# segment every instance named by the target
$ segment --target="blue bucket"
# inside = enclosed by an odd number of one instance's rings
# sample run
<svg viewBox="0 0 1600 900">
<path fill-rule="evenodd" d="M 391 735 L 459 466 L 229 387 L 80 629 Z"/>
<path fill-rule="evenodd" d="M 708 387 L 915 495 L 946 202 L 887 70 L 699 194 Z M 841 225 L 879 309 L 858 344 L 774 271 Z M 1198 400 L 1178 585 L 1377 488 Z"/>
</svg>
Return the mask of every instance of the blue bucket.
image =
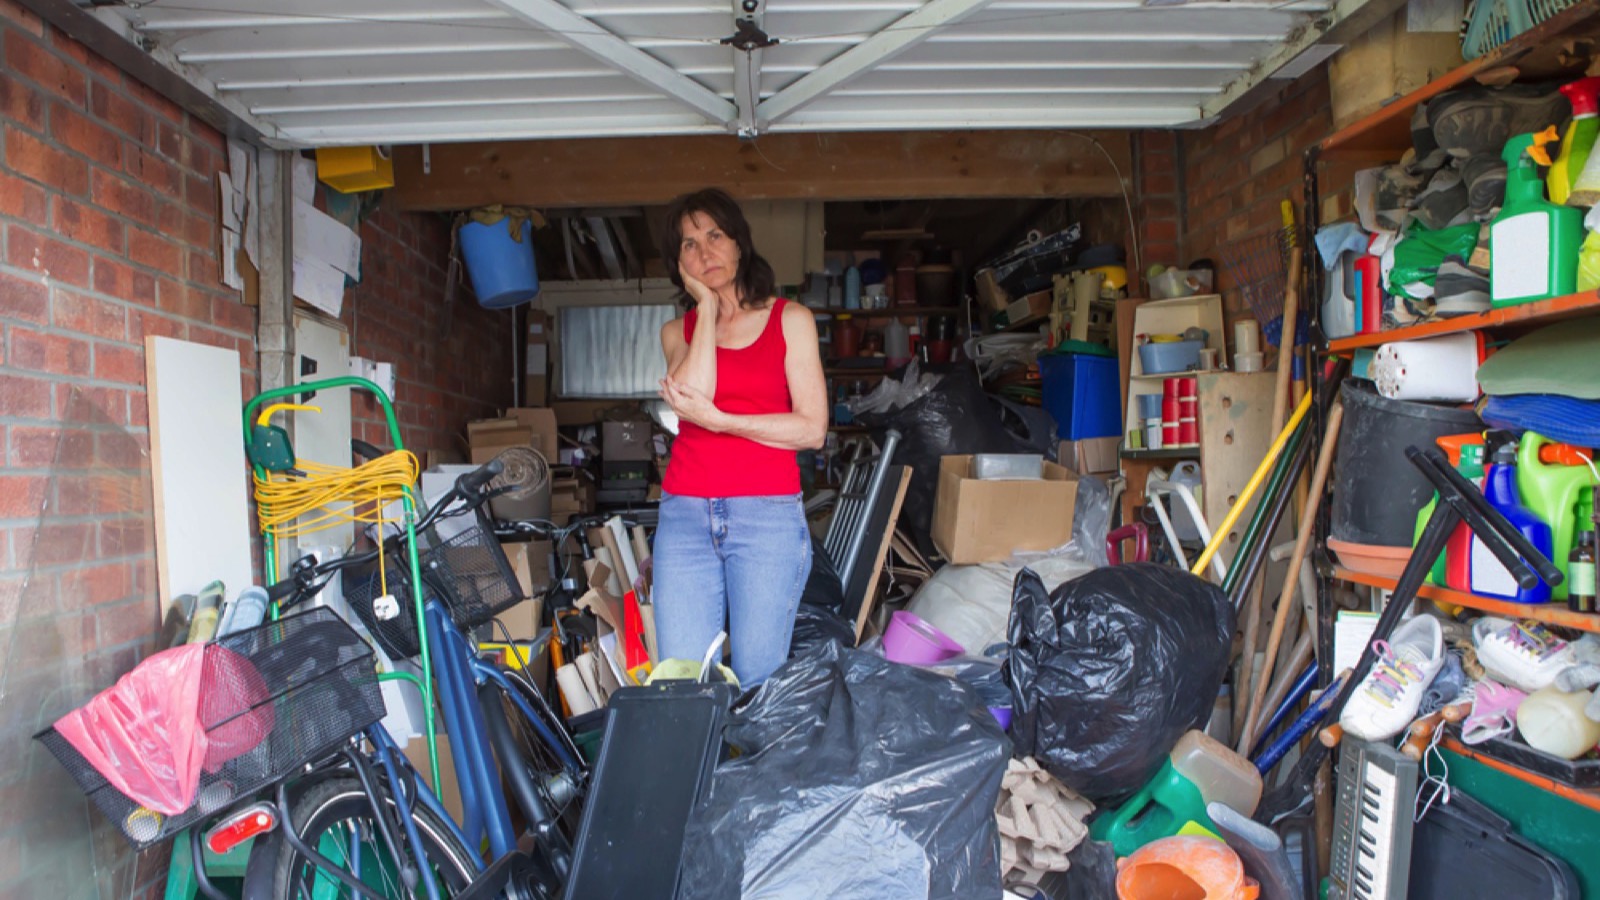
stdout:
<svg viewBox="0 0 1600 900">
<path fill-rule="evenodd" d="M 508 308 L 527 302 L 535 297 L 540 290 L 533 251 L 531 221 L 523 220 L 521 243 L 512 238 L 507 223 L 503 220 L 489 226 L 472 221 L 464 222 L 459 229 L 459 242 L 474 291 L 481 306 L 488 308 Z"/>
</svg>

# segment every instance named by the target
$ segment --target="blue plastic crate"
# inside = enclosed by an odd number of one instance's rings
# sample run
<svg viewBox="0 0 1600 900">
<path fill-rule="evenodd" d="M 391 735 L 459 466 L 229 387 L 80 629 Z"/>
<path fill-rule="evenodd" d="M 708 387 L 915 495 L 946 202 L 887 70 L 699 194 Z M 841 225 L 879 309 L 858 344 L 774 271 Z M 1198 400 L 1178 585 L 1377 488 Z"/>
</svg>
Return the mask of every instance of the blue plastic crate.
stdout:
<svg viewBox="0 0 1600 900">
<path fill-rule="evenodd" d="M 1057 436 L 1067 441 L 1119 436 L 1123 427 L 1119 396 L 1119 368 L 1117 358 L 1079 354 L 1052 354 L 1039 357 L 1043 403 L 1057 423 Z"/>
</svg>

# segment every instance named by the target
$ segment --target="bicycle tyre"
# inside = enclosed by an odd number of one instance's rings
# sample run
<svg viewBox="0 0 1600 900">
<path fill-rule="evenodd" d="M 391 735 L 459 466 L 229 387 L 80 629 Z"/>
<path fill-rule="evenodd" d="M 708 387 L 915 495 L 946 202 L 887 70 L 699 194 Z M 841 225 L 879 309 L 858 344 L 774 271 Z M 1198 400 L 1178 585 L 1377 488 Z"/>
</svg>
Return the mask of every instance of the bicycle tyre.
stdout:
<svg viewBox="0 0 1600 900">
<path fill-rule="evenodd" d="M 521 745 L 521 761 L 529 775 L 541 786 L 558 823 L 569 841 L 576 840 L 584 795 L 587 791 L 587 769 L 563 722 L 551 712 L 544 700 L 520 673 L 508 672 L 507 680 L 540 717 L 541 724 L 560 740 L 567 741 L 566 752 L 574 755 L 579 767 L 576 771 L 570 770 L 540 737 L 519 706 L 508 699 L 504 705 L 510 725 Z M 552 790 L 554 784 L 559 782 L 564 790 Z"/>
<path fill-rule="evenodd" d="M 363 822 L 371 830 L 371 807 L 359 781 L 353 777 L 336 777 L 317 783 L 291 803 L 290 818 L 305 843 L 331 857 L 321 840 L 330 828 L 349 822 Z M 269 839 L 258 841 L 248 860 L 242 896 L 251 900 L 296 900 L 302 871 L 310 878 L 317 870 L 276 830 Z M 454 896 L 471 882 L 475 866 L 472 855 L 430 810 L 418 804 L 411 812 L 428 858 L 445 896 Z M 399 899 L 406 896 L 403 887 L 392 879 L 388 884 L 371 885 L 375 892 Z M 396 804 L 393 796 L 385 789 L 381 799 L 392 808 Z M 339 885 L 341 897 L 354 893 Z M 327 883 L 333 880 L 324 874 L 318 883 Z M 375 846 L 374 854 L 384 853 Z"/>
</svg>

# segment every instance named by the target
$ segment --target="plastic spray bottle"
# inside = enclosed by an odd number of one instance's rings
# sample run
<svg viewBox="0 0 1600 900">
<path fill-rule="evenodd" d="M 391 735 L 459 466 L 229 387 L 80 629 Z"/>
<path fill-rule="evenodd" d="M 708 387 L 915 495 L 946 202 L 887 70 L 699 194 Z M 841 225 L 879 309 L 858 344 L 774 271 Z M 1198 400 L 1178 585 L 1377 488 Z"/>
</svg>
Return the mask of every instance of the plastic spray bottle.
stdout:
<svg viewBox="0 0 1600 900">
<path fill-rule="evenodd" d="M 1600 206 L 1596 206 L 1587 213 L 1584 221 L 1586 235 L 1580 248 L 1575 290 L 1586 291 L 1600 289 Z M 1600 155 L 1591 155 L 1591 162 L 1600 161 Z M 1597 180 L 1600 180 L 1600 172 L 1596 173 Z"/>
<path fill-rule="evenodd" d="M 1562 146 L 1548 173 L 1547 180 L 1550 199 L 1555 204 L 1569 204 L 1572 189 L 1579 175 L 1584 169 L 1600 131 L 1600 76 L 1591 76 L 1563 85 L 1559 89 L 1571 102 L 1573 117 L 1562 140 Z"/>
<path fill-rule="evenodd" d="M 1553 555 L 1553 540 L 1551 527 L 1521 504 L 1517 484 L 1517 446 L 1509 440 L 1499 444 L 1492 452 L 1485 490 L 1485 498 L 1548 559 Z M 1541 580 L 1532 588 L 1520 588 L 1509 571 L 1478 537 L 1473 536 L 1470 557 L 1472 591 L 1477 594 L 1508 599 L 1523 603 L 1543 603 L 1551 600 L 1551 588 Z"/>
<path fill-rule="evenodd" d="M 1448 539 L 1446 550 L 1436 561 L 1430 572 L 1428 583 L 1470 592 L 1470 572 L 1469 561 L 1472 533 L 1471 528 L 1463 522 L 1457 524 Z M 1445 451 L 1451 465 L 1472 483 L 1483 488 L 1485 439 L 1481 434 L 1474 433 L 1439 437 L 1435 442 Z M 1414 534 L 1414 547 L 1440 499 L 1436 494 L 1419 512 Z"/>
<path fill-rule="evenodd" d="M 1490 230 L 1492 305 L 1497 308 L 1537 301 L 1575 292 L 1578 253 L 1583 240 L 1583 214 L 1579 209 L 1553 204 L 1544 199 L 1544 181 L 1538 176 L 1538 165 L 1552 164 L 1545 146 L 1558 137 L 1554 126 L 1539 134 L 1521 134 L 1510 139 L 1502 154 L 1508 168 L 1505 203 Z"/>
</svg>

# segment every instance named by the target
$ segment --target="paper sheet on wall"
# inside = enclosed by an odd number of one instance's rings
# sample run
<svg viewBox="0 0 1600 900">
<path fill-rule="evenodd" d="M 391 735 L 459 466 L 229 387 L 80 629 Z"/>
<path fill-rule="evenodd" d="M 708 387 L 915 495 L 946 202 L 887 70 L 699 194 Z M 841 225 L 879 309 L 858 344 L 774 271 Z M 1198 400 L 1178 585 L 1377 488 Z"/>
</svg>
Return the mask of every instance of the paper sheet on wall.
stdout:
<svg viewBox="0 0 1600 900">
<path fill-rule="evenodd" d="M 1379 616 L 1375 613 L 1347 611 L 1340 611 L 1336 619 L 1334 635 L 1334 660 L 1333 671 L 1337 673 L 1353 668 L 1371 640 L 1376 628 Z"/>
<path fill-rule="evenodd" d="M 297 199 L 294 204 L 294 255 L 297 261 L 303 258 L 319 260 L 358 280 L 360 275 L 360 238 L 356 233 L 343 224 L 318 210 L 309 203 Z"/>
<path fill-rule="evenodd" d="M 292 156 L 293 164 L 293 195 L 295 199 L 310 203 L 314 201 L 316 178 L 316 163 L 312 160 L 297 153 Z"/>
<path fill-rule="evenodd" d="M 340 315 L 345 285 L 345 273 L 317 259 L 297 255 L 293 263 L 294 296 L 310 304 L 317 309 L 336 318 Z"/>
</svg>

